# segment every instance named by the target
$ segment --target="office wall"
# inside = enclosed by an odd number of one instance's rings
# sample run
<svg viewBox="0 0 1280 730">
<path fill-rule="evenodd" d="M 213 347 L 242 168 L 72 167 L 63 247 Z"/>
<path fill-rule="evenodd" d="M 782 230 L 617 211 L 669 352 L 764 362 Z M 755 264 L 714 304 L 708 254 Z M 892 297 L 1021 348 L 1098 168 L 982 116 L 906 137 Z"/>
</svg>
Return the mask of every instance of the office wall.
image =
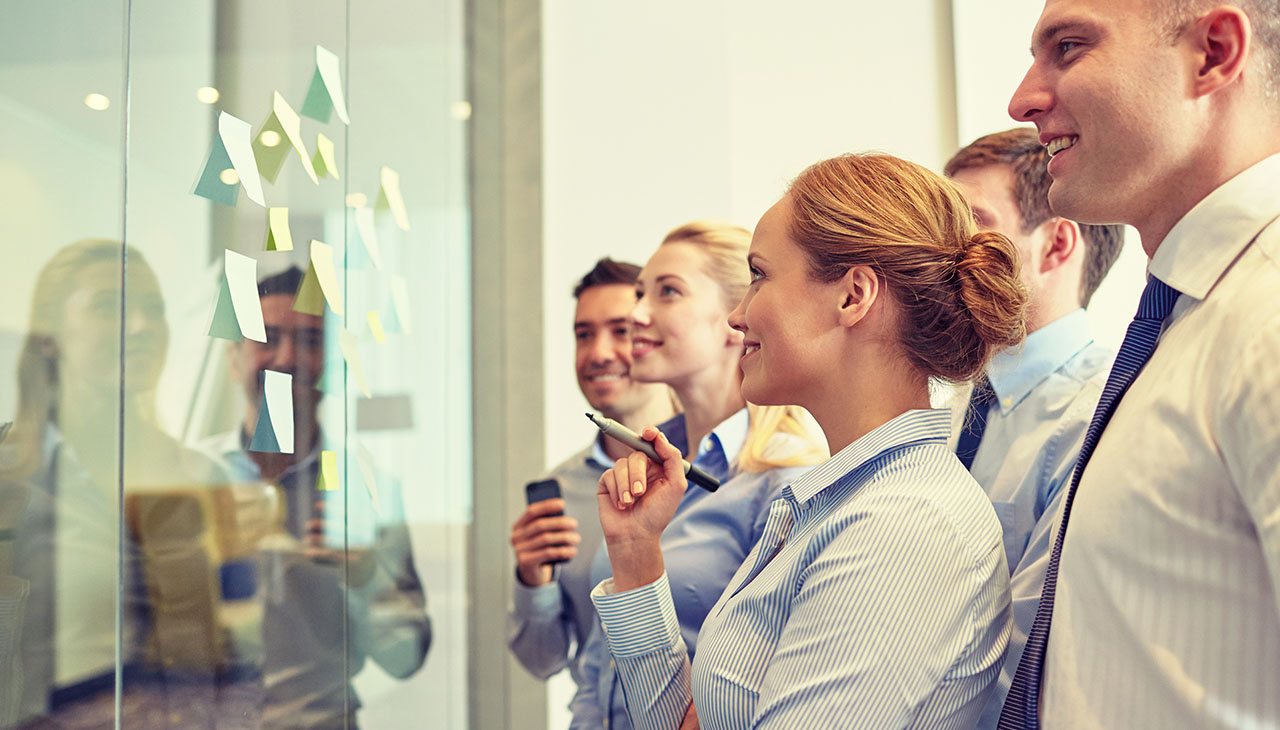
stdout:
<svg viewBox="0 0 1280 730">
<path fill-rule="evenodd" d="M 717 216 L 751 228 L 794 176 L 811 162 L 845 152 L 879 149 L 937 169 L 953 150 L 956 140 L 948 1 L 908 0 L 892 3 L 778 2 L 717 0 L 604 3 L 593 0 L 552 0 L 544 5 L 544 305 L 546 405 L 547 461 L 554 464 L 576 450 L 590 437 L 573 371 L 572 285 L 601 255 L 643 263 L 668 229 L 692 219 Z"/>
</svg>

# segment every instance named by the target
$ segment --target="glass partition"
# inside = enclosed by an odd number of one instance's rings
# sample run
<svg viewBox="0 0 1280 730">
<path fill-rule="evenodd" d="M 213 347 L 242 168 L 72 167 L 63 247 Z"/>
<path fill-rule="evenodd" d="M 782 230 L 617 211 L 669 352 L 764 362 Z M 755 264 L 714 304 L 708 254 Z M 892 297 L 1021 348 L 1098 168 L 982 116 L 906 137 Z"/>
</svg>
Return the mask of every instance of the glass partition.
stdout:
<svg viewBox="0 0 1280 730">
<path fill-rule="evenodd" d="M 470 313 L 463 10 L 462 0 L 278 2 L 121 0 L 19 4 L 7 9 L 0 47 L 0 187 L 5 205 L 0 238 L 0 429 L 13 422 L 0 442 L 0 728 L 289 728 L 466 727 L 466 541 L 471 520 Z"/>
</svg>

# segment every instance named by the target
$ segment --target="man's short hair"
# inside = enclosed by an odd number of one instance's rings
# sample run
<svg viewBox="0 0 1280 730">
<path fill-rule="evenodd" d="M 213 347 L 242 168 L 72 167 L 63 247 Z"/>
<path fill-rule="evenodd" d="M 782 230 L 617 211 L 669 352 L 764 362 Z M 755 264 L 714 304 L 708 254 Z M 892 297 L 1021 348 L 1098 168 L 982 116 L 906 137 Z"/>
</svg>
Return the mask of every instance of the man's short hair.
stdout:
<svg viewBox="0 0 1280 730">
<path fill-rule="evenodd" d="M 1049 156 L 1033 128 L 1020 127 L 981 137 L 959 151 L 947 163 L 943 171 L 949 178 L 962 170 L 995 165 L 1007 165 L 1013 173 L 1014 183 L 1013 197 L 1019 213 L 1022 233 L 1029 233 L 1054 215 L 1049 204 L 1048 193 L 1052 180 L 1047 171 Z M 1119 255 L 1123 241 L 1123 226 L 1079 224 L 1085 246 L 1085 256 L 1079 291 L 1080 306 L 1086 306 Z"/>
<path fill-rule="evenodd" d="M 258 292 L 260 297 L 275 295 L 295 295 L 300 287 L 305 275 L 303 271 L 297 266 L 292 266 L 280 272 L 264 278 L 258 282 Z"/>
<path fill-rule="evenodd" d="M 1280 102 L 1280 0 L 1231 0 L 1228 4 L 1238 7 L 1248 15 L 1253 30 L 1256 61 L 1261 72 L 1263 91 L 1270 102 Z M 1164 35 L 1172 43 L 1196 16 L 1224 3 L 1219 0 L 1161 0 L 1160 6 Z"/>
<path fill-rule="evenodd" d="M 616 261 L 608 257 L 599 260 L 591 270 L 578 282 L 573 291 L 574 299 L 580 298 L 581 294 L 588 289 L 599 286 L 620 284 L 634 286 L 642 268 L 630 263 Z"/>
</svg>

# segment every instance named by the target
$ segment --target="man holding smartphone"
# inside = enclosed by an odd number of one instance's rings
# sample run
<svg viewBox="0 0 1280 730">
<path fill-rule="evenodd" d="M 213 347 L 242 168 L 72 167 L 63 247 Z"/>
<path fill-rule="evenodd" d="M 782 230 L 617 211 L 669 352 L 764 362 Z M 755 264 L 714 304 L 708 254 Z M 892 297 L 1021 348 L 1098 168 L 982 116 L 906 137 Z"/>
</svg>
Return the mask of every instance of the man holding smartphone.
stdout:
<svg viewBox="0 0 1280 730">
<path fill-rule="evenodd" d="M 524 667 L 543 680 L 568 667 L 576 683 L 579 679 L 576 657 L 594 623 L 594 609 L 589 597 L 591 563 L 601 539 L 596 496 L 598 477 L 618 459 L 627 455 L 631 449 L 615 441 L 598 436 L 587 447 L 550 471 L 547 477 L 529 485 L 528 496 L 533 501 L 512 527 L 511 540 L 517 564 L 514 604 L 509 613 L 509 646 Z M 630 377 L 631 355 L 630 314 L 636 302 L 635 283 L 640 267 L 603 258 L 575 286 L 576 310 L 574 325 L 576 344 L 575 365 L 579 387 L 593 409 L 635 430 L 666 421 L 674 415 L 673 401 L 666 385 L 633 382 Z M 560 498 L 537 499 L 555 491 L 552 480 L 559 486 Z"/>
</svg>

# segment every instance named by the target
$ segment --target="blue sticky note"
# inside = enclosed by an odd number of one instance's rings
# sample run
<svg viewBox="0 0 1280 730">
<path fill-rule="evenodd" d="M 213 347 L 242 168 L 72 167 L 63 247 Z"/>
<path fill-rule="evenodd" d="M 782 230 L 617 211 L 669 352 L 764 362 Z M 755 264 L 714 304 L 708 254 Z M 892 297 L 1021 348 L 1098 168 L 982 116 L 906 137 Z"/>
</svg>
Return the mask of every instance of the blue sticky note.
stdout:
<svg viewBox="0 0 1280 730">
<path fill-rule="evenodd" d="M 253 438 L 248 450 L 260 452 L 280 453 L 281 449 L 278 443 L 265 394 L 260 402 L 259 415 Z"/>
<path fill-rule="evenodd" d="M 234 166 L 220 136 L 215 134 L 205 165 L 193 189 L 193 193 L 218 203 L 232 207 L 236 205 L 240 184 L 237 176 L 234 183 L 228 185 L 220 178 L 224 170 L 234 170 Z"/>
<path fill-rule="evenodd" d="M 244 340 L 237 318 L 228 282 L 224 276 L 221 286 L 213 318 L 208 332 L 208 336 L 240 342 Z"/>
</svg>

